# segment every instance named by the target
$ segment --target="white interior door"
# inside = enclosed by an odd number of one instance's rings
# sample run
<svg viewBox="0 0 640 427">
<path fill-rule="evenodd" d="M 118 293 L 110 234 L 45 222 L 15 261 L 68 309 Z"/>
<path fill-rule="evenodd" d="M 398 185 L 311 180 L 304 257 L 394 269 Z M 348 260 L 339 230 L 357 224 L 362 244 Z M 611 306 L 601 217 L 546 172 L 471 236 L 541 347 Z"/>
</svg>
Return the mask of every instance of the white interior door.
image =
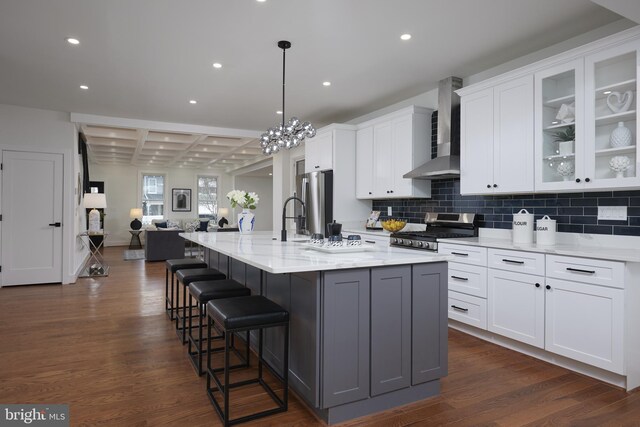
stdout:
<svg viewBox="0 0 640 427">
<path fill-rule="evenodd" d="M 63 155 L 12 151 L 2 151 L 2 178 L 1 281 L 1 286 L 44 283 L 60 283 L 62 279 L 62 232 L 63 166 Z"/>
</svg>

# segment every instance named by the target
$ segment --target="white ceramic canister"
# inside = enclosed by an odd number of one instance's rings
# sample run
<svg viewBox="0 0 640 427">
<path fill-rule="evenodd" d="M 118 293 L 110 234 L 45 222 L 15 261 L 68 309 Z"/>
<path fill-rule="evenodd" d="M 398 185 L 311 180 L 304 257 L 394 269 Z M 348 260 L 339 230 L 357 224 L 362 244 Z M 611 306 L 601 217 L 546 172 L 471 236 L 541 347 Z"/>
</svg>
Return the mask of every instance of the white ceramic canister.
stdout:
<svg viewBox="0 0 640 427">
<path fill-rule="evenodd" d="M 546 215 L 542 218 L 536 221 L 536 241 L 538 245 L 547 245 L 545 246 L 555 245 L 556 239 L 556 220 L 551 219 L 549 216 Z"/>
<path fill-rule="evenodd" d="M 517 213 L 513 215 L 513 224 L 512 228 L 513 242 L 515 244 L 528 244 L 533 243 L 533 224 L 534 220 L 533 215 L 529 213 L 526 209 L 522 209 Z"/>
</svg>

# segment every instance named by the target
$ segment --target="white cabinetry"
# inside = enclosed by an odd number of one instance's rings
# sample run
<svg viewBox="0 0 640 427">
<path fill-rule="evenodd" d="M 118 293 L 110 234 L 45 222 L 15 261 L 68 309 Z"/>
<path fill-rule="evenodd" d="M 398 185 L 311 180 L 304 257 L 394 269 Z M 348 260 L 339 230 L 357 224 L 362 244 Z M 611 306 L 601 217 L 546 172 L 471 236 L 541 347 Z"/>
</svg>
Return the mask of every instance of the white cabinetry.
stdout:
<svg viewBox="0 0 640 427">
<path fill-rule="evenodd" d="M 623 374 L 624 299 L 624 290 L 550 278 L 546 279 L 546 315 L 545 350 L 616 373 Z"/>
<path fill-rule="evenodd" d="M 455 320 L 483 329 L 487 329 L 487 249 L 469 246 L 441 243 L 438 248 L 438 252 L 455 256 L 457 261 L 448 263 L 448 317 Z"/>
<path fill-rule="evenodd" d="M 465 92 L 461 99 L 461 194 L 486 194 L 534 192 L 533 131 L 533 78 L 530 74 L 477 92 Z"/>
<path fill-rule="evenodd" d="M 640 159 L 636 145 L 638 126 L 636 103 L 638 80 L 640 41 L 634 41 L 606 49 L 601 49 L 564 64 L 551 66 L 536 73 L 535 83 L 536 89 L 535 103 L 536 115 L 536 191 L 568 191 L 598 189 L 616 189 L 637 187 L 640 183 L 640 173 L 636 170 Z M 613 170 L 610 163 L 617 155 L 628 158 L 629 168 L 623 171 Z M 622 146 L 620 140 L 612 140 L 611 135 L 620 126 L 626 128 L 631 136 Z M 563 120 L 557 113 L 572 105 L 576 112 Z M 567 142 L 558 141 L 563 139 L 567 131 L 573 131 L 576 140 Z"/>
<path fill-rule="evenodd" d="M 305 172 L 321 171 L 333 169 L 333 153 L 335 134 L 335 130 L 328 130 L 323 132 L 319 132 L 314 138 L 307 139 L 305 142 Z"/>
<path fill-rule="evenodd" d="M 544 348 L 544 290 L 542 285 L 544 277 L 494 269 L 489 269 L 488 274 L 488 330 L 499 334 L 540 348 Z"/>
<path fill-rule="evenodd" d="M 354 197 L 356 193 L 356 172 L 354 166 L 356 162 L 356 127 L 352 125 L 338 124 L 332 124 L 318 130 L 316 137 L 305 140 L 305 172 L 333 170 L 333 218 L 339 222 L 362 221 L 371 212 L 371 202 L 363 200 L 359 200 Z"/>
<path fill-rule="evenodd" d="M 356 197 L 360 199 L 368 199 L 373 197 L 374 180 L 373 173 L 374 146 L 373 127 L 366 127 L 357 131 L 356 136 L 356 141 L 357 165 L 363 165 L 360 167 L 356 167 Z M 364 165 L 370 165 L 368 168 Z"/>
<path fill-rule="evenodd" d="M 362 199 L 385 198 L 430 197 L 431 193 L 430 181 L 403 178 L 403 175 L 430 159 L 430 119 L 432 110 L 420 107 L 412 106 L 359 125 L 357 136 L 356 185 L 357 191 L 355 196 Z"/>
<path fill-rule="evenodd" d="M 626 286 L 640 271 L 640 266 L 625 267 L 625 263 L 621 262 L 503 249 L 440 243 L 439 252 L 456 256 L 455 261 L 449 263 L 449 319 L 538 348 L 534 354 L 545 355 L 544 359 L 553 361 L 558 355 L 620 375 L 627 375 L 626 386 L 632 388 L 640 385 L 640 367 L 625 358 L 625 350 L 635 360 L 640 352 L 640 341 L 628 330 L 638 309 L 639 292 Z M 495 336 L 479 331 L 479 336 L 492 340 Z M 531 355 L 530 346 L 521 349 Z M 513 340 L 506 344 L 515 349 Z"/>
</svg>

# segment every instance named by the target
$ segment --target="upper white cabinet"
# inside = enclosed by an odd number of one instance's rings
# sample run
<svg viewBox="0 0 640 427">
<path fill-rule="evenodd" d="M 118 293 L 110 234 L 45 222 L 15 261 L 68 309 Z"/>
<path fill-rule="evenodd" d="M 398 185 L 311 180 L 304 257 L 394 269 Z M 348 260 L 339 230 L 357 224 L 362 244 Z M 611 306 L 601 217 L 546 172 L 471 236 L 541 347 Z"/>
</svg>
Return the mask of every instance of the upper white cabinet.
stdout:
<svg viewBox="0 0 640 427">
<path fill-rule="evenodd" d="M 431 193 L 430 181 L 403 178 L 403 175 L 430 159 L 431 148 L 430 123 L 432 110 L 424 108 L 412 106 L 362 124 L 358 126 L 356 150 L 356 197 L 362 199 L 385 198 L 430 197 Z"/>
<path fill-rule="evenodd" d="M 356 131 L 356 140 L 357 164 L 368 165 L 366 164 L 373 165 L 374 153 L 373 155 L 374 146 L 373 127 L 368 127 Z M 356 167 L 356 197 L 360 199 L 365 199 L 373 197 L 373 190 L 374 186 L 373 177 L 373 167 L 366 167 Z"/>
<path fill-rule="evenodd" d="M 630 188 L 640 186 L 640 176 L 637 171 L 638 157 L 636 138 L 638 128 L 636 107 L 639 43 L 634 41 L 592 53 L 566 63 L 550 67 L 536 73 L 536 191 L 550 191 Z"/>
<path fill-rule="evenodd" d="M 313 138 L 305 140 L 305 173 L 316 171 L 330 170 L 333 169 L 333 149 L 335 134 L 335 130 L 331 129 L 319 133 Z"/>
<path fill-rule="evenodd" d="M 461 99 L 461 194 L 489 194 L 534 192 L 533 131 L 533 76 L 529 75 L 515 79 L 475 92 L 466 93 Z"/>
</svg>

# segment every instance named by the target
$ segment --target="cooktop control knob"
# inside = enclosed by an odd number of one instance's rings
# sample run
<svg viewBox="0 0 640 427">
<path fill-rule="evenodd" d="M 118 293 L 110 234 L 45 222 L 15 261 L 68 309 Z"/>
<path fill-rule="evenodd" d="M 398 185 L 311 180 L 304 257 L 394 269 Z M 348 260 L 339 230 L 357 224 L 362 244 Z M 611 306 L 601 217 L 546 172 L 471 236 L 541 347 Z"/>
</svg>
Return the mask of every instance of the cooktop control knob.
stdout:
<svg viewBox="0 0 640 427">
<path fill-rule="evenodd" d="M 425 244 L 421 241 L 417 241 L 416 243 L 415 241 L 415 246 L 419 248 L 422 248 L 424 245 Z"/>
<path fill-rule="evenodd" d="M 404 244 L 403 243 L 403 240 L 401 239 L 397 239 L 397 243 L 400 245 Z"/>
</svg>

